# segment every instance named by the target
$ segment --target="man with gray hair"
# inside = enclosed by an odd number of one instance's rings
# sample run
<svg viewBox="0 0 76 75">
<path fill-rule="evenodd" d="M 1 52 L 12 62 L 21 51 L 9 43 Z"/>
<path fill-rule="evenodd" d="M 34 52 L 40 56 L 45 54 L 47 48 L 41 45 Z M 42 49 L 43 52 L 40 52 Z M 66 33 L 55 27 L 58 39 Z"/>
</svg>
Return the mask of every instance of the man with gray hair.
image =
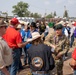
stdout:
<svg viewBox="0 0 76 75">
<path fill-rule="evenodd" d="M 3 39 L 2 37 L 5 33 L 7 25 L 5 24 L 3 19 L 1 19 L 0 22 L 0 75 L 10 75 L 10 74 L 7 68 L 8 68 L 9 65 L 11 65 L 13 57 L 12 59 L 12 51 L 11 50 L 7 44 Z"/>
</svg>

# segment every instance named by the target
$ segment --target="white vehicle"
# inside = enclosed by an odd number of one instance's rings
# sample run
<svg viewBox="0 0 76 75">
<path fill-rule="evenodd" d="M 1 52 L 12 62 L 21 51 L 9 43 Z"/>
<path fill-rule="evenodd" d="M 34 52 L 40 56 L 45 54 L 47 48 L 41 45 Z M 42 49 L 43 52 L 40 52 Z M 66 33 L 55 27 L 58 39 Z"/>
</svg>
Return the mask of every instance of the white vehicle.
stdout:
<svg viewBox="0 0 76 75">
<path fill-rule="evenodd" d="M 35 18 L 31 17 L 17 17 L 17 19 L 27 22 L 32 23 L 30 22 L 35 22 Z"/>
</svg>

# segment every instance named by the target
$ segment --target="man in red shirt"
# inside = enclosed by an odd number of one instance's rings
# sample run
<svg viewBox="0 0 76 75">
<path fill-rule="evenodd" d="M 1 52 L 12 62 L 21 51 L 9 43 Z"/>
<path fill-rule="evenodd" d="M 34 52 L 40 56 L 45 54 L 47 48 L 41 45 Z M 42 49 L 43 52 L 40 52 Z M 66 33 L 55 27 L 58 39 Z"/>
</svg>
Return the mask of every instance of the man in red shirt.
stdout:
<svg viewBox="0 0 76 75">
<path fill-rule="evenodd" d="M 70 65 L 73 69 L 74 71 L 73 75 L 76 75 L 76 48 L 75 48 L 72 54 L 72 56 L 71 60 Z"/>
<path fill-rule="evenodd" d="M 13 62 L 11 66 L 10 75 L 16 75 L 16 74 L 18 70 L 19 64 L 20 54 L 20 50 L 19 49 L 27 44 L 29 42 L 23 42 L 22 44 L 22 39 L 20 34 L 16 29 L 19 23 L 18 19 L 16 18 L 12 18 L 10 22 L 11 25 L 9 25 L 6 31 L 6 33 L 3 37 L 6 41 L 9 46 L 9 47 L 13 49 L 12 52 L 13 50 Z"/>
</svg>

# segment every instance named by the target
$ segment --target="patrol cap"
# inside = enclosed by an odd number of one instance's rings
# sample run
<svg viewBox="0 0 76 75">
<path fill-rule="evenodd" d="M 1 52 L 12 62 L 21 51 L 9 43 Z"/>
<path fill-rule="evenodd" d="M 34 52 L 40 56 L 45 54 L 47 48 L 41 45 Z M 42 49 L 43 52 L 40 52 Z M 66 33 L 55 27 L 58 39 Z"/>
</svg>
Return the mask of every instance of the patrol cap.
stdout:
<svg viewBox="0 0 76 75">
<path fill-rule="evenodd" d="M 63 28 L 62 24 L 59 24 L 55 26 L 55 30 L 58 30 Z"/>
</svg>

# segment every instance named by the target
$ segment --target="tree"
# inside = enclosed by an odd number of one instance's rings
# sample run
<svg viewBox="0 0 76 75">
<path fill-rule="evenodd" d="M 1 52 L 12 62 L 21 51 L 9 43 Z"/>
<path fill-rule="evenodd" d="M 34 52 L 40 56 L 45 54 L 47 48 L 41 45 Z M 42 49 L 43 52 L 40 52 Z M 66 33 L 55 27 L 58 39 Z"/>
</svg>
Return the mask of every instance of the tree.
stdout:
<svg viewBox="0 0 76 75">
<path fill-rule="evenodd" d="M 35 14 L 31 13 L 30 16 L 33 17 L 34 15 Z"/>
<path fill-rule="evenodd" d="M 41 15 L 37 13 L 34 13 L 34 18 L 41 18 Z"/>
<path fill-rule="evenodd" d="M 55 16 L 52 14 L 53 13 L 49 14 L 45 17 L 48 18 L 53 18 Z"/>
<path fill-rule="evenodd" d="M 31 12 L 30 11 L 26 11 L 26 14 L 23 16 L 28 17 L 29 17 Z"/>
<path fill-rule="evenodd" d="M 31 13 L 30 16 L 31 17 L 37 18 L 41 18 L 41 14 L 35 13 Z"/>
<path fill-rule="evenodd" d="M 8 15 L 8 13 L 6 12 L 2 12 L 2 15 L 5 17 L 9 16 Z"/>
<path fill-rule="evenodd" d="M 12 11 L 14 15 L 16 15 L 20 17 L 24 17 L 28 15 L 29 15 L 28 7 L 29 7 L 28 3 L 25 3 L 21 1 L 19 2 L 18 3 L 18 4 L 13 6 L 13 9 L 15 10 Z"/>
<path fill-rule="evenodd" d="M 56 11 L 54 11 L 54 17 L 57 16 L 56 13 Z"/>
<path fill-rule="evenodd" d="M 66 9 L 64 12 L 63 18 L 64 17 L 68 18 L 68 13 Z"/>
<path fill-rule="evenodd" d="M 8 13 L 6 12 L 2 12 L 2 15 L 6 18 L 4 18 L 7 23 L 8 21 Z"/>
</svg>

